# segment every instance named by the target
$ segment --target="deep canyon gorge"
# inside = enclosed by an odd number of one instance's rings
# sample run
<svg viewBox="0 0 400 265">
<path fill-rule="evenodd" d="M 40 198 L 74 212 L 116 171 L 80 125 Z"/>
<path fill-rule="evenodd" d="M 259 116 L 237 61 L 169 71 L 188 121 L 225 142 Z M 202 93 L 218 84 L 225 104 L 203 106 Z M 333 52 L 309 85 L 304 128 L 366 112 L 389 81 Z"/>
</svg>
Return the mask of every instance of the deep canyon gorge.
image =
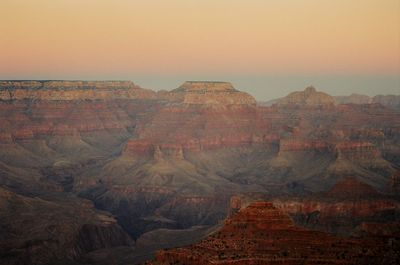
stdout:
<svg viewBox="0 0 400 265">
<path fill-rule="evenodd" d="M 398 264 L 400 258 L 400 95 L 392 95 L 371 97 L 360 95 L 333 97 L 311 86 L 269 103 L 260 103 L 250 94 L 236 90 L 230 82 L 188 81 L 170 91 L 155 91 L 142 88 L 130 81 L 0 81 L 0 264 L 136 264 L 146 262 L 152 264 Z"/>
</svg>

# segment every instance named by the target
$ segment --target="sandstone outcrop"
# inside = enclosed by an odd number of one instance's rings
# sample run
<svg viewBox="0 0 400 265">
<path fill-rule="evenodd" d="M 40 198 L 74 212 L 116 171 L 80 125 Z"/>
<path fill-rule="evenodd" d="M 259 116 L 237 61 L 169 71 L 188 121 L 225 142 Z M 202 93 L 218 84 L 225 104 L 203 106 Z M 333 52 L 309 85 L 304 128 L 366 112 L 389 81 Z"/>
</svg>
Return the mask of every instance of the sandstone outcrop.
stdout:
<svg viewBox="0 0 400 265">
<path fill-rule="evenodd" d="M 393 251 L 393 247 L 388 249 L 386 240 L 342 238 L 319 232 L 311 231 L 296 227 L 288 215 L 274 207 L 272 203 L 266 202 L 254 202 L 226 220 L 221 230 L 198 243 L 187 247 L 165 250 L 158 252 L 154 261 L 147 264 L 194 264 L 198 265 L 205 264 L 326 264 L 363 264 L 395 262 L 399 259 L 399 254 Z"/>
</svg>

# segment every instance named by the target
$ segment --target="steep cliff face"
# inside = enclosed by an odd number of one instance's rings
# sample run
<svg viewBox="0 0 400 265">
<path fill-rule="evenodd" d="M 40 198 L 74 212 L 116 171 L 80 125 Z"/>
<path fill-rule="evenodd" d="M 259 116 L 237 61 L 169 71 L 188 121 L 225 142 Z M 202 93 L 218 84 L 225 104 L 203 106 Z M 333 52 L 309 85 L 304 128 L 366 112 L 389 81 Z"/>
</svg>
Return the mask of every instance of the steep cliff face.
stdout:
<svg viewBox="0 0 400 265">
<path fill-rule="evenodd" d="M 187 247 L 165 250 L 158 252 L 155 260 L 149 264 L 208 264 L 333 264 L 370 264 L 376 262 L 396 262 L 399 258 L 398 254 L 394 253 L 392 249 L 388 248 L 385 240 L 341 238 L 318 232 L 306 230 L 296 227 L 288 215 L 274 207 L 272 203 L 266 202 L 254 202 L 225 221 L 224 227 L 218 232 L 196 244 Z"/>
</svg>

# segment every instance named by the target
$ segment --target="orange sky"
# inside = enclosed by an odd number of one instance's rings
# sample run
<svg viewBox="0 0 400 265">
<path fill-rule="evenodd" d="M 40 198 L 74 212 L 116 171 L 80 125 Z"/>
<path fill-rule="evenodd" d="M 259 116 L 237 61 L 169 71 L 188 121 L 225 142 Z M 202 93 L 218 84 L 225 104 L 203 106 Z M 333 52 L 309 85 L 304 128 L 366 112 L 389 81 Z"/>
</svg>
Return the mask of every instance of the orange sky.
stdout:
<svg viewBox="0 0 400 265">
<path fill-rule="evenodd" d="M 152 74 L 202 73 L 255 74 L 271 73 L 278 74 L 375 74 L 396 75 L 400 73 L 400 0 L 204 0 L 200 1 L 188 0 L 29 0 L 0 0 L 0 78 L 46 76 L 50 78 L 82 76 L 89 75 L 103 77 L 117 73 L 122 75 L 131 73 Z"/>
</svg>

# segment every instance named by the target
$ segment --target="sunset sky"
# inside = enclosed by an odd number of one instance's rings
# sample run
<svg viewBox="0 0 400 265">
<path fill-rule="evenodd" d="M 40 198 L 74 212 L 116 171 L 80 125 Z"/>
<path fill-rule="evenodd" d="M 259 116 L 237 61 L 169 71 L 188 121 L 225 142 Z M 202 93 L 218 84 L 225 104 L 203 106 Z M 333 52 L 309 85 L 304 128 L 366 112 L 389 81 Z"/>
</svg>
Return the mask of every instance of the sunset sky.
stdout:
<svg viewBox="0 0 400 265">
<path fill-rule="evenodd" d="M 144 87 L 156 89 L 173 89 L 185 80 L 203 79 L 232 81 L 237 88 L 248 91 L 262 100 L 284 95 L 288 92 L 312 84 L 323 90 L 333 94 L 348 94 L 352 92 L 368 94 L 400 93 L 400 0 L 204 0 L 200 1 L 183 0 L 0 0 L 0 79 L 128 79 Z"/>
</svg>

